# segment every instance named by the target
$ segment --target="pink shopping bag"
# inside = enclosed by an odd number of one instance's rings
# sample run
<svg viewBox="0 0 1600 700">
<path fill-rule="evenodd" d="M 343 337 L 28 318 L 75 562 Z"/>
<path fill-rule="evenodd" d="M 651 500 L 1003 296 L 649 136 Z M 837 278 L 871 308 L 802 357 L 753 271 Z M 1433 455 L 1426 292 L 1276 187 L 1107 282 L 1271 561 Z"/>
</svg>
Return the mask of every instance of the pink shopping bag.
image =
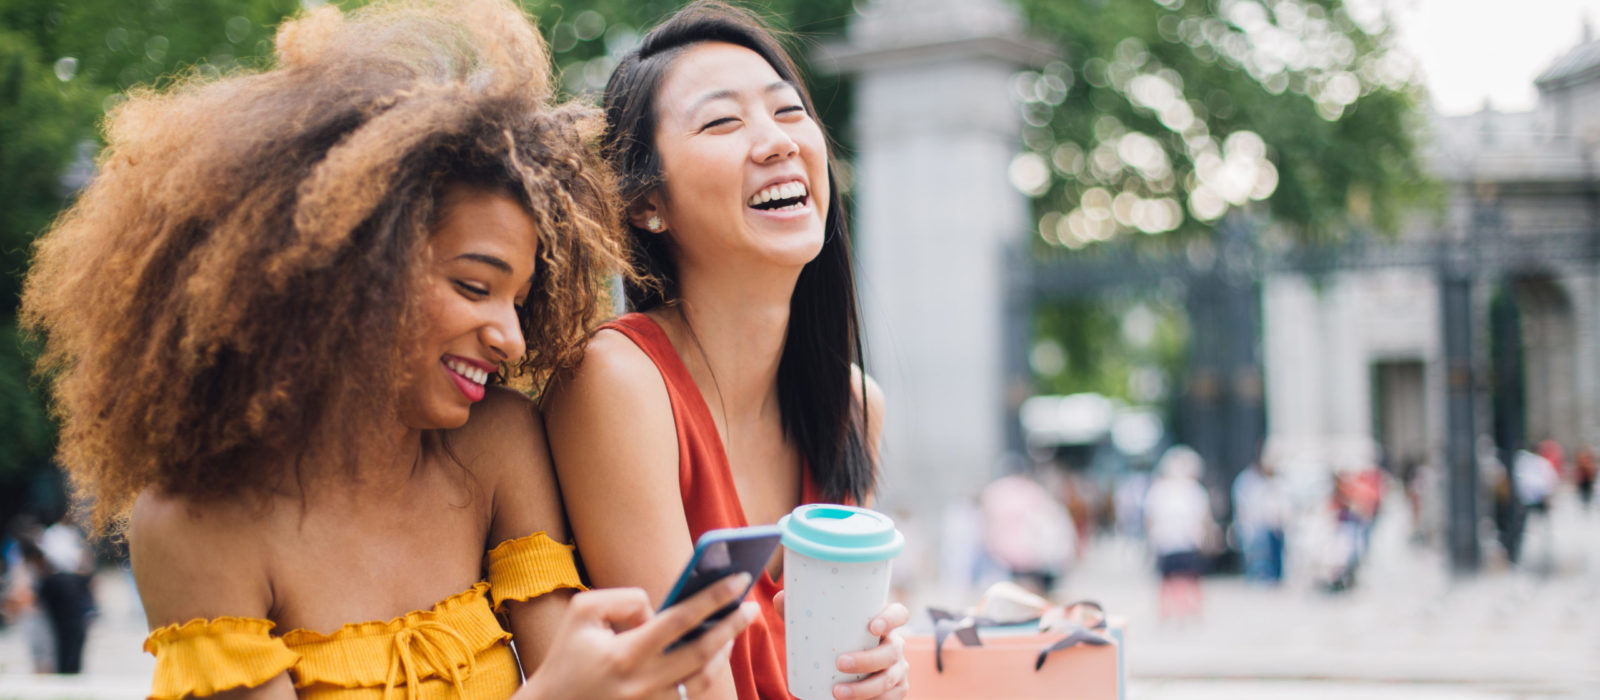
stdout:
<svg viewBox="0 0 1600 700">
<path fill-rule="evenodd" d="M 908 636 L 905 640 L 905 654 L 909 667 L 910 697 L 919 700 L 1119 700 L 1122 682 L 1121 663 L 1122 625 L 1114 619 L 1106 635 L 1112 643 L 1101 646 L 1080 644 L 1049 653 L 1042 665 L 1038 663 L 1040 652 L 1063 638 L 1060 633 L 1003 634 L 981 630 L 982 646 L 965 646 L 953 639 L 946 642 L 941 652 L 943 671 L 937 661 L 934 636 Z"/>
</svg>

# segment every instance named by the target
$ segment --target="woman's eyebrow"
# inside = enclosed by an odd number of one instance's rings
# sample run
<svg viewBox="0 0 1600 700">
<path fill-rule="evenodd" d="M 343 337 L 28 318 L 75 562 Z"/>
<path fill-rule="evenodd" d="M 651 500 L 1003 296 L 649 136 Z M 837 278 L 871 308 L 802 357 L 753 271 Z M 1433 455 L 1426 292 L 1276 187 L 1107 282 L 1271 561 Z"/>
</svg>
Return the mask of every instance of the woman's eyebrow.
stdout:
<svg viewBox="0 0 1600 700">
<path fill-rule="evenodd" d="M 736 91 L 729 89 L 723 89 L 710 92 L 705 94 L 693 102 L 686 111 L 691 114 L 698 110 L 707 103 L 722 99 L 736 99 L 737 95 Z"/>
<path fill-rule="evenodd" d="M 706 93 L 692 103 L 687 111 L 692 114 L 706 103 L 721 99 L 737 99 L 738 91 L 731 89 L 722 89 Z M 767 93 L 777 92 L 786 88 L 795 90 L 798 94 L 798 88 L 790 81 L 781 79 L 764 87 L 760 92 Z"/>
<path fill-rule="evenodd" d="M 512 273 L 512 268 L 510 264 L 501 258 L 486 254 L 480 253 L 464 253 L 451 259 L 452 261 L 465 259 L 486 264 L 499 270 L 504 273 L 508 274 Z"/>
</svg>

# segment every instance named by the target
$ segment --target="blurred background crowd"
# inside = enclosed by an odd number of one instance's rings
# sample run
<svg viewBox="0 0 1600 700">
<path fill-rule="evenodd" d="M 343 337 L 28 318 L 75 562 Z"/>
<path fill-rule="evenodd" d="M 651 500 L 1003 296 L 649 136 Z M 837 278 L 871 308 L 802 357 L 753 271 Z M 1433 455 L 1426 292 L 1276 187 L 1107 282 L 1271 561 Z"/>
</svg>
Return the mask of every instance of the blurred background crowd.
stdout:
<svg viewBox="0 0 1600 700">
<path fill-rule="evenodd" d="M 1010 579 L 1057 599 L 1096 597 L 1134 618 L 1131 670 L 1154 698 L 1160 679 L 1341 677 L 1356 682 L 1455 683 L 1541 697 L 1595 689 L 1593 606 L 1600 584 L 1600 521 L 1592 504 L 1600 426 L 1600 105 L 1600 1 L 1300 0 L 756 0 L 750 4 L 796 35 L 829 134 L 843 146 L 865 312 L 868 367 L 888 395 L 882 507 L 900 520 L 913 545 L 896 567 L 900 595 L 915 605 L 969 606 L 988 583 Z M 138 650 L 143 624 L 115 543 L 85 543 L 69 519 L 69 494 L 53 461 L 53 427 L 14 315 L 30 241 L 94 174 L 98 121 L 131 90 L 261 65 L 278 20 L 317 0 L 0 0 L 0 521 L 5 523 L 0 690 L 10 674 L 86 672 L 123 680 L 149 671 Z M 679 5 L 670 0 L 526 0 L 550 43 L 564 91 L 594 96 L 644 27 Z"/>
</svg>

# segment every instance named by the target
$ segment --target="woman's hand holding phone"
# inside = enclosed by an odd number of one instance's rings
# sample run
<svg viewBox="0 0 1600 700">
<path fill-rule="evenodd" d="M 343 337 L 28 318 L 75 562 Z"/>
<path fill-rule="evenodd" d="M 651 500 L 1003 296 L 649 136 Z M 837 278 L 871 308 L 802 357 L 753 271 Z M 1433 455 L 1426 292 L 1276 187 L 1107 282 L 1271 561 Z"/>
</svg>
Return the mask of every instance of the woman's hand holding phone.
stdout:
<svg viewBox="0 0 1600 700">
<path fill-rule="evenodd" d="M 868 623 L 868 631 L 880 638 L 880 644 L 875 648 L 839 655 L 837 669 L 849 673 L 866 673 L 869 677 L 853 683 L 835 685 L 833 693 L 835 698 L 842 700 L 888 699 L 895 700 L 907 697 L 909 691 L 907 663 L 904 656 L 903 641 L 897 630 L 909 621 L 909 612 L 901 603 L 891 603 Z M 780 591 L 773 600 L 779 616 L 784 614 L 786 595 Z"/>
<path fill-rule="evenodd" d="M 691 697 L 710 686 L 710 672 L 725 666 L 733 639 L 760 613 L 758 604 L 747 602 L 696 639 L 665 652 L 668 647 L 718 609 L 737 601 L 749 587 L 749 575 L 733 575 L 656 614 L 642 589 L 602 589 L 580 593 L 572 599 L 546 659 L 514 697 L 520 700 L 554 700 L 560 698 L 600 698 L 678 700 L 680 682 Z"/>
</svg>

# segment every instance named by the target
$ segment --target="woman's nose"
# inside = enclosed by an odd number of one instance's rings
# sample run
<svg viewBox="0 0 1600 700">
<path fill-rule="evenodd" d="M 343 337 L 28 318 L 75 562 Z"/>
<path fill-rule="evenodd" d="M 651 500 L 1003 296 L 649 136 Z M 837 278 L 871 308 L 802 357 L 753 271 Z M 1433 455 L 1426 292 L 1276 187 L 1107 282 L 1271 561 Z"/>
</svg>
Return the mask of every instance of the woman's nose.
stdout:
<svg viewBox="0 0 1600 700">
<path fill-rule="evenodd" d="M 521 321 L 514 306 L 507 305 L 506 309 L 498 311 L 483 327 L 483 340 L 498 361 L 511 361 L 522 357 L 526 351 L 525 339 L 522 332 Z"/>
<path fill-rule="evenodd" d="M 755 162 L 762 163 L 792 157 L 798 153 L 798 145 L 788 132 L 777 123 L 771 120 L 767 120 L 757 128 L 759 132 L 753 153 Z"/>
</svg>

